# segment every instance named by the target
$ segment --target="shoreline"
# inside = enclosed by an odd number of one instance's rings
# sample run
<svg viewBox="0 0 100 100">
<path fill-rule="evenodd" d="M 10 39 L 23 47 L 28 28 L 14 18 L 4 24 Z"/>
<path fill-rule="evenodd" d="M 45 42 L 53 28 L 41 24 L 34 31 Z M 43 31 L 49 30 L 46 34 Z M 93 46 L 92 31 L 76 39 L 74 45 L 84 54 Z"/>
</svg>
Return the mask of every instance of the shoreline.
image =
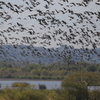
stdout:
<svg viewBox="0 0 100 100">
<path fill-rule="evenodd" d="M 50 79 L 52 80 L 48 79 L 19 79 L 7 78 L 0 78 L 0 81 L 63 81 L 61 80 L 56 80 Z"/>
</svg>

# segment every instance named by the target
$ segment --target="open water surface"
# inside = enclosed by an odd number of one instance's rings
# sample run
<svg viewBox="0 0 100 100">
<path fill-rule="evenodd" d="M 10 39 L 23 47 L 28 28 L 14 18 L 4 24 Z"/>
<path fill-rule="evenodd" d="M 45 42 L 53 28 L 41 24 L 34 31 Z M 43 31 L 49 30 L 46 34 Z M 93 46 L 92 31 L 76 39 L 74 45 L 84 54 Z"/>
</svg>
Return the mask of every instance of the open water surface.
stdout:
<svg viewBox="0 0 100 100">
<path fill-rule="evenodd" d="M 50 90 L 53 89 L 60 89 L 61 87 L 61 82 L 63 81 L 55 81 L 49 80 L 51 81 L 42 80 L 40 81 L 36 80 L 28 81 L 30 80 L 24 81 L 26 80 L 22 81 L 24 80 L 18 80 L 20 81 L 16 80 L 12 81 L 11 79 L 11 81 L 7 80 L 8 81 L 4 80 L 2 81 L 0 81 L 1 89 L 2 89 L 6 87 L 7 87 L 11 88 L 13 83 L 18 82 L 25 82 L 30 84 L 31 86 L 32 84 L 36 86 L 33 88 L 38 89 L 39 88 L 39 84 L 46 85 L 46 88 Z"/>
<path fill-rule="evenodd" d="M 34 89 L 39 89 L 39 84 L 45 85 L 48 90 L 55 89 L 61 89 L 61 85 L 62 81 L 58 81 L 48 80 L 30 80 L 32 81 L 28 80 L 2 80 L 1 82 L 0 80 L 0 85 L 1 85 L 0 89 L 6 88 L 7 87 L 12 88 L 12 84 L 16 82 L 22 82 L 29 83 L 31 86 L 32 84 L 35 85 Z M 93 90 L 100 90 L 100 86 L 88 86 L 88 90 L 92 91 Z"/>
</svg>

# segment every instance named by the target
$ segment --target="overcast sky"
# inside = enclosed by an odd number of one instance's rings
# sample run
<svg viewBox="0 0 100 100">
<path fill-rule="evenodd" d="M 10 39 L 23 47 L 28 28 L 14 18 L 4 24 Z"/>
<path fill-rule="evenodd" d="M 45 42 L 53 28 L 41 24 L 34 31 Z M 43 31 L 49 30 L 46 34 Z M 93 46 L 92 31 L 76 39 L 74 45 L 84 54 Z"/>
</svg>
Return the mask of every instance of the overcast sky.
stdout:
<svg viewBox="0 0 100 100">
<path fill-rule="evenodd" d="M 16 23 L 18 22 L 22 24 L 23 24 L 24 27 L 28 29 L 33 27 L 31 26 L 34 25 L 34 31 L 40 34 L 36 34 L 32 37 L 39 36 L 43 36 L 43 34 L 52 35 L 52 33 L 56 30 L 60 28 L 65 31 L 66 29 L 66 31 L 69 29 L 65 27 L 67 26 L 59 26 L 55 25 L 55 28 L 51 27 L 51 23 L 48 23 L 48 28 L 49 26 L 50 28 L 49 30 L 47 27 L 45 28 L 37 23 L 37 21 L 33 19 L 33 20 L 28 17 L 28 15 L 31 15 L 38 14 L 38 13 L 37 10 L 42 10 L 40 11 L 46 12 L 47 10 L 44 6 L 48 4 L 42 0 L 38 0 L 36 1 L 41 3 L 35 7 L 34 7 L 33 11 L 29 11 L 29 10 L 24 8 L 31 6 L 32 6 L 29 0 L 3 0 L 4 2 L 9 3 L 9 2 L 13 5 L 15 5 L 22 6 L 20 10 L 19 8 L 19 11 L 24 10 L 24 12 L 18 14 L 12 11 L 5 6 L 3 6 L 3 9 L 0 9 L 0 12 L 7 12 L 8 15 L 11 15 L 11 19 L 7 20 L 9 21 L 4 21 L 2 20 L 4 19 L 0 18 L 1 25 L 0 26 L 0 31 L 6 30 L 9 26 L 10 28 L 12 23 L 12 26 L 16 25 L 16 29 L 17 29 L 20 27 L 17 28 L 17 24 Z M 60 13 L 58 13 L 57 15 L 56 10 L 58 11 L 63 10 L 63 7 L 67 9 L 69 9 L 75 12 L 76 13 L 80 13 L 84 14 L 85 11 L 96 12 L 97 14 L 100 9 L 100 5 L 95 5 L 95 4 L 97 0 L 94 0 L 92 3 L 91 1 L 87 7 L 79 6 L 77 5 L 73 6 L 73 4 L 70 4 L 74 2 L 75 4 L 78 3 L 82 3 L 82 0 L 69 0 L 69 2 L 64 2 L 60 0 L 53 0 L 52 4 L 54 5 L 49 5 L 49 9 L 48 9 L 50 12 L 55 11 L 55 15 L 53 15 L 51 16 L 56 18 L 54 19 L 59 19 L 61 22 L 62 20 L 66 21 L 69 26 L 73 26 L 73 23 L 76 23 L 78 19 L 77 16 L 73 15 L 72 15 L 69 13 L 64 14 Z M 91 15 L 93 16 L 89 19 L 95 24 L 96 28 L 96 30 L 94 30 L 92 25 L 88 23 L 85 22 L 85 18 L 84 21 L 82 24 L 77 24 L 77 26 L 73 28 L 80 32 L 80 28 L 84 27 L 82 26 L 84 25 L 94 32 L 100 32 L 100 18 L 97 22 L 96 19 L 98 18 L 94 15 Z M 19 44 L 22 39 L 23 36 L 31 36 L 25 31 L 21 32 L 18 32 L 18 34 L 12 33 L 14 32 L 8 33 L 11 34 L 11 37 L 17 37 L 21 40 L 15 41 L 14 39 L 12 40 L 9 39 L 8 34 L 7 32 L 4 33 L 8 40 L 9 40 L 9 44 L 13 42 L 14 41 Z M 78 48 L 80 48 L 82 47 L 81 44 L 75 45 L 65 41 L 62 41 L 62 45 L 70 45 L 74 46 Z M 37 42 L 38 43 L 33 45 L 36 46 L 45 46 L 43 45 L 39 43 L 45 41 L 37 37 L 36 43 Z M 57 41 L 55 42 L 52 38 L 51 42 L 51 47 L 56 47 L 56 42 L 58 43 L 60 43 L 60 42 L 56 40 Z M 94 41 L 96 39 L 100 40 L 99 37 L 93 37 L 93 35 L 91 34 L 89 34 L 92 40 Z M 37 19 L 41 19 L 46 17 L 44 16 L 40 16 L 38 15 L 37 18 Z M 69 16 L 75 17 L 74 18 L 71 22 Z M 81 38 L 81 35 L 78 36 L 74 39 L 79 40 L 77 39 Z M 57 35 L 56 38 L 60 39 L 60 35 Z M 1 35 L 0 40 L 1 38 L 4 42 L 4 39 Z M 92 48 L 92 45 L 88 46 L 88 47 Z M 62 6 L 60 5 L 59 2 L 62 4 L 64 5 Z M 27 1 L 29 4 L 28 6 L 26 3 Z M 70 35 L 69 31 L 68 30 L 68 35 Z M 49 45 L 45 45 L 48 47 L 50 47 Z M 14 6 L 15 10 L 17 8 Z M 83 40 L 85 44 L 86 41 Z M 88 14 L 87 17 L 89 17 Z M 98 47 L 100 47 L 99 44 Z M 3 21 L 3 25 L 2 23 Z M 6 17 L 6 14 L 5 15 Z M 27 43 L 26 44 L 27 46 Z"/>
</svg>

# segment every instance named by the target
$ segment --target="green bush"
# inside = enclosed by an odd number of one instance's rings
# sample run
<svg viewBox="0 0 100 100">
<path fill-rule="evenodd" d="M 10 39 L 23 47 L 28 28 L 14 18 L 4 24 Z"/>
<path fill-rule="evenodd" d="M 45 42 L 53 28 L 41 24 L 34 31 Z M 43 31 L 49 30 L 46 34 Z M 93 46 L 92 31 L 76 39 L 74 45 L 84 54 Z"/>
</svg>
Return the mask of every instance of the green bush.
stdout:
<svg viewBox="0 0 100 100">
<path fill-rule="evenodd" d="M 29 88 L 30 86 L 30 84 L 29 83 L 21 82 L 15 82 L 17 83 L 13 83 L 12 86 L 12 87 L 21 88 Z"/>
<path fill-rule="evenodd" d="M 100 100 L 100 91 L 96 90 L 94 91 L 89 91 L 89 100 Z"/>
<path fill-rule="evenodd" d="M 24 89 L 20 91 L 19 89 L 12 89 L 6 88 L 2 90 L 2 93 L 0 93 L 0 98 L 3 98 L 1 99 L 0 100 L 45 100 L 46 96 L 45 95 L 42 91 L 38 91 L 30 89 Z M 1 97 L 1 95 L 2 95 L 2 96 Z"/>
<path fill-rule="evenodd" d="M 79 72 L 74 74 L 69 75 L 63 80 L 62 85 L 63 91 L 66 91 L 62 93 L 66 95 L 67 93 L 67 98 L 66 96 L 67 99 L 70 98 L 70 100 L 88 100 L 89 96 L 88 95 L 88 91 L 87 86 L 100 85 L 100 75 L 97 73 L 93 72 L 89 72 L 83 73 Z"/>
</svg>

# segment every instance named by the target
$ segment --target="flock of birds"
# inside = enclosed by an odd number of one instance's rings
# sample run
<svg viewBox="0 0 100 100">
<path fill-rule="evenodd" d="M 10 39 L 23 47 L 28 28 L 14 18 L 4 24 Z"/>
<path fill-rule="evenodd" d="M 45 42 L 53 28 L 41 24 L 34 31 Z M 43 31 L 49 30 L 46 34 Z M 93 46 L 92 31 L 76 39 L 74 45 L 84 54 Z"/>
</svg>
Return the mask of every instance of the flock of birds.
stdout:
<svg viewBox="0 0 100 100">
<path fill-rule="evenodd" d="M 9 59 L 21 61 L 27 60 L 31 63 L 50 63 L 60 61 L 65 58 L 69 55 L 71 55 L 75 61 L 86 61 L 100 63 L 100 49 L 99 51 L 100 45 L 100 10 L 99 12 L 100 5 L 100 1 L 98 0 L 67 0 L 42 0 L 44 1 L 36 0 L 19 0 L 14 3 L 12 0 L 2 0 L 4 1 L 0 1 L 0 60 Z"/>
</svg>

